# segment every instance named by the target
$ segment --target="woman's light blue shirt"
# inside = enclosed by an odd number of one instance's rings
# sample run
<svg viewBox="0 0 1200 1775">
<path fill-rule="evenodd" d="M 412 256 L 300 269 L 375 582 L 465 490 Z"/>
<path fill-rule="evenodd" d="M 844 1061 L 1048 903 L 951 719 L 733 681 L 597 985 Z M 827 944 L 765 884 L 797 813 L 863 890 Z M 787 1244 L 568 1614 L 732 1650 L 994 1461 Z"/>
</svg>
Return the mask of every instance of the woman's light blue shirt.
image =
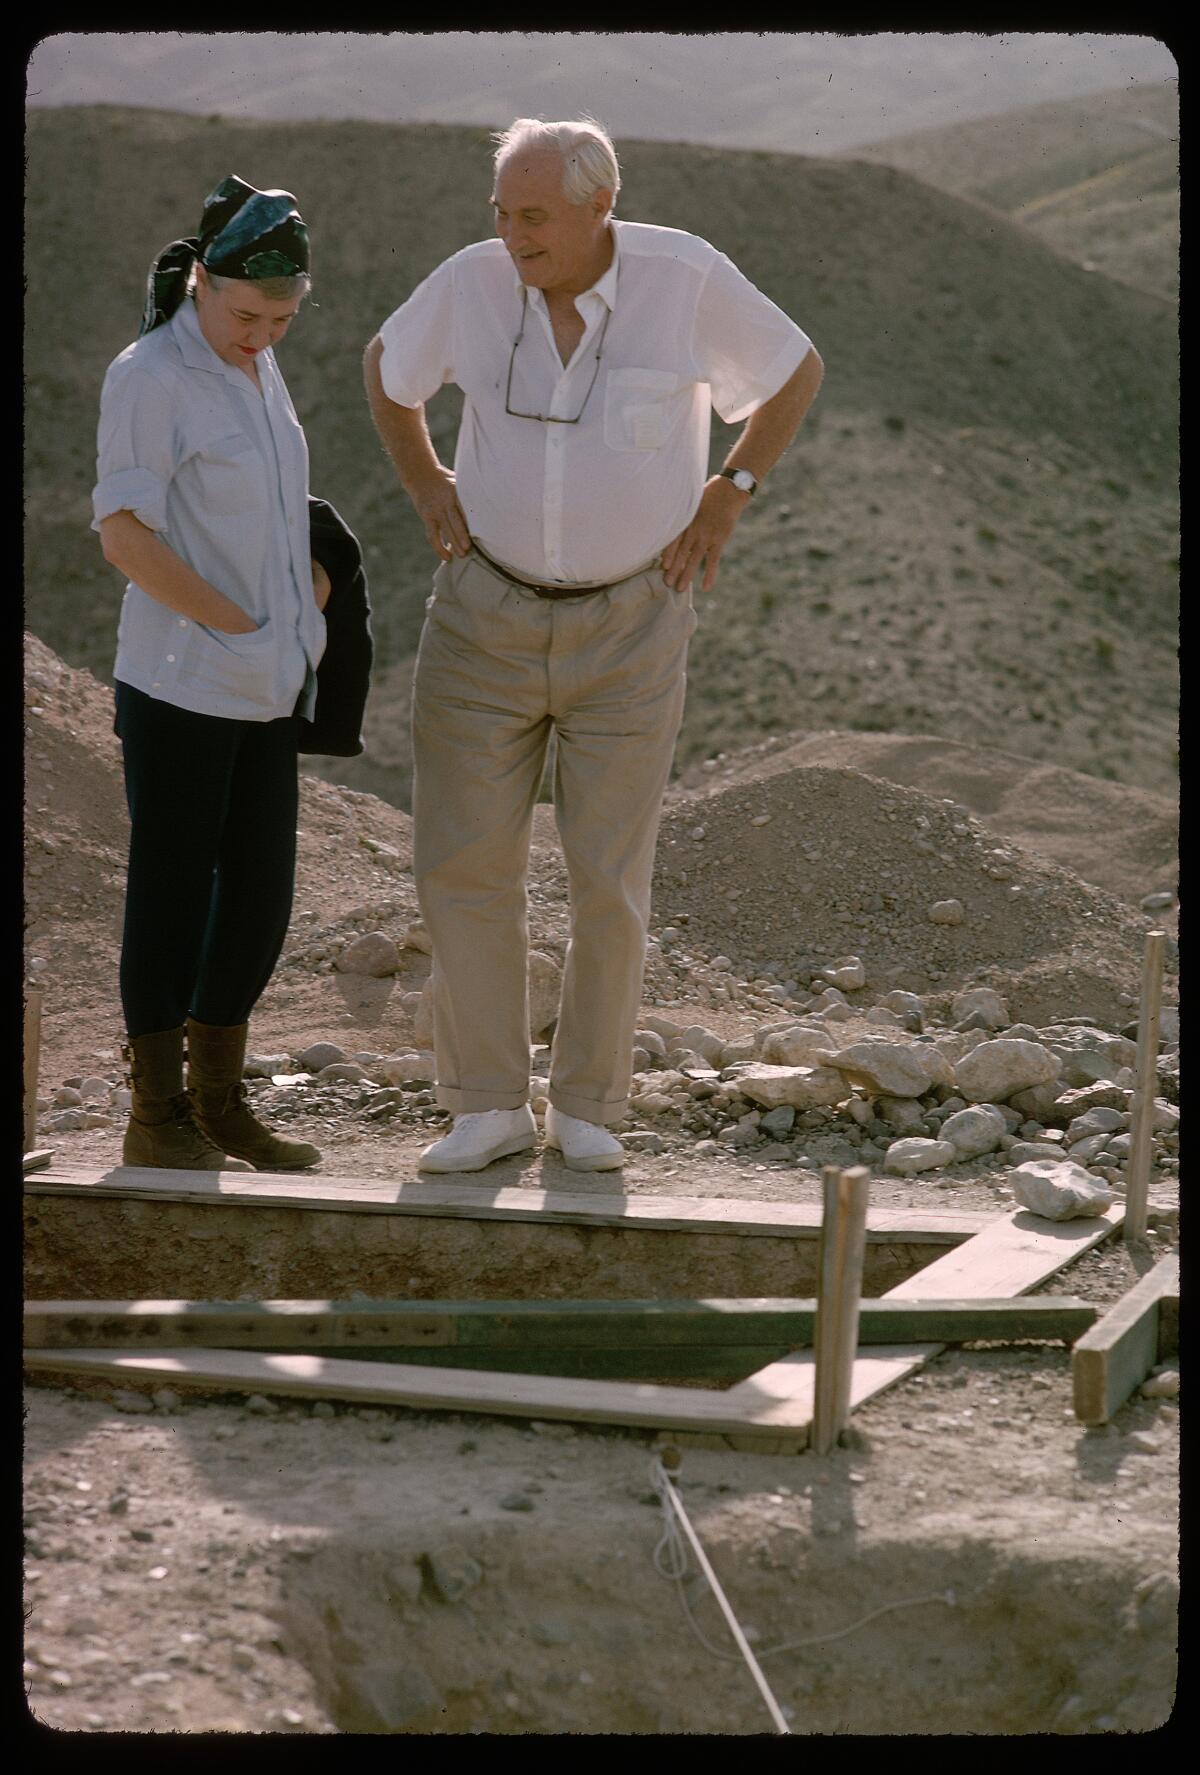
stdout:
<svg viewBox="0 0 1200 1775">
<path fill-rule="evenodd" d="M 315 669 L 325 647 L 325 621 L 313 597 L 308 511 L 308 456 L 305 438 L 271 349 L 257 358 L 261 394 L 247 374 L 223 362 L 206 341 L 190 298 L 167 323 L 128 346 L 109 366 L 102 389 L 93 523 L 127 508 L 200 575 L 249 614 L 259 627 L 246 635 L 220 632 L 171 610 L 130 581 L 122 604 L 114 676 L 151 696 L 199 713 L 265 722 L 298 711 L 311 718 L 316 702 Z"/>
</svg>

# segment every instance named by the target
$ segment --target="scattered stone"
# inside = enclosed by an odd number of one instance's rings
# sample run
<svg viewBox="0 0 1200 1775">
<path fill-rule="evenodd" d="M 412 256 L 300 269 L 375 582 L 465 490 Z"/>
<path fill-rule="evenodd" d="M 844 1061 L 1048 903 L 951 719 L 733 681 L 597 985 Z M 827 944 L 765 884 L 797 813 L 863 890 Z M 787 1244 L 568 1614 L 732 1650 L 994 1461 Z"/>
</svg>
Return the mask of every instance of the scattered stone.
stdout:
<svg viewBox="0 0 1200 1775">
<path fill-rule="evenodd" d="M 763 1131 L 773 1135 L 785 1134 L 791 1131 L 796 1118 L 796 1110 L 791 1104 L 785 1104 L 769 1111 L 762 1117 L 759 1125 Z"/>
<path fill-rule="evenodd" d="M 744 1096 L 768 1109 L 773 1109 L 788 1105 L 797 1110 L 834 1106 L 847 1095 L 843 1075 L 829 1067 L 784 1066 L 757 1064 L 739 1069 L 735 1080 L 737 1088 Z"/>
<path fill-rule="evenodd" d="M 271 1078 L 276 1074 L 287 1072 L 291 1064 L 290 1056 L 285 1054 L 273 1055 L 247 1055 L 243 1067 L 243 1076 L 250 1078 Z"/>
<path fill-rule="evenodd" d="M 920 1033 L 924 1030 L 925 1016 L 923 1000 L 916 994 L 898 989 L 887 993 L 880 1001 L 881 1006 L 890 1010 L 902 1018 L 906 1027 L 915 1033 Z"/>
<path fill-rule="evenodd" d="M 975 1158 L 996 1150 L 1002 1137 L 1007 1131 L 1004 1118 L 996 1108 L 989 1104 L 980 1104 L 956 1111 L 942 1121 L 939 1131 L 941 1139 L 952 1144 L 960 1161 Z"/>
<path fill-rule="evenodd" d="M 819 970 L 819 977 L 841 991 L 861 990 L 866 985 L 866 975 L 865 966 L 859 957 L 849 957 L 835 965 Z"/>
<path fill-rule="evenodd" d="M 392 976 L 398 972 L 401 965 L 399 951 L 391 938 L 381 931 L 374 931 L 358 937 L 344 949 L 335 964 L 338 971 L 379 978 Z"/>
<path fill-rule="evenodd" d="M 901 1134 L 922 1134 L 926 1133 L 925 1113 L 919 1099 L 880 1096 L 876 1107 L 879 1118 Z"/>
<path fill-rule="evenodd" d="M 1180 1389 L 1180 1370 L 1176 1368 L 1165 1368 L 1149 1377 L 1142 1384 L 1140 1390 L 1143 1395 L 1149 1398 L 1178 1396 Z"/>
<path fill-rule="evenodd" d="M 1042 1044 L 1008 1038 L 982 1042 L 954 1065 L 955 1084 L 970 1103 L 1002 1103 L 1017 1092 L 1050 1082 L 1058 1076 L 1058 1062 L 1054 1053 Z"/>
<path fill-rule="evenodd" d="M 1175 895 L 1169 891 L 1158 891 L 1149 893 L 1141 899 L 1140 904 L 1142 910 L 1150 912 L 1172 909 L 1175 904 Z"/>
<path fill-rule="evenodd" d="M 691 1025 L 679 1030 L 675 1039 L 679 1046 L 691 1050 L 711 1066 L 719 1066 L 725 1043 L 723 1038 L 704 1026 Z"/>
<path fill-rule="evenodd" d="M 363 1065 L 348 1060 L 334 1063 L 320 1069 L 316 1077 L 322 1083 L 345 1082 L 361 1082 L 369 1080 L 369 1075 Z"/>
<path fill-rule="evenodd" d="M 51 1101 L 54 1107 L 64 1109 L 82 1106 L 83 1100 L 82 1094 L 78 1089 L 68 1086 L 62 1086 L 55 1093 Z"/>
<path fill-rule="evenodd" d="M 153 1409 L 153 1401 L 144 1394 L 125 1389 L 119 1389 L 113 1394 L 111 1403 L 117 1411 L 128 1414 L 141 1414 L 150 1413 Z"/>
<path fill-rule="evenodd" d="M 893 1174 L 908 1175 L 943 1167 L 954 1162 L 957 1156 L 955 1147 L 948 1141 L 939 1139 L 907 1138 L 892 1143 L 887 1149 L 884 1158 L 885 1169 Z"/>
<path fill-rule="evenodd" d="M 326 1066 L 346 1062 L 348 1057 L 345 1051 L 335 1043 L 321 1041 L 313 1044 L 302 1051 L 297 1057 L 299 1066 L 306 1072 L 317 1074 Z"/>
<path fill-rule="evenodd" d="M 941 925 L 952 926 L 961 926 L 965 921 L 965 912 L 961 902 L 955 898 L 934 902 L 928 909 L 927 916 L 930 922 Z"/>
<path fill-rule="evenodd" d="M 445 1701 L 425 1671 L 416 1665 L 407 1665 L 390 1662 L 363 1666 L 348 1665 L 339 1670 L 339 1721 L 342 1731 L 362 1733 L 429 1732 L 444 1724 Z"/>
<path fill-rule="evenodd" d="M 980 1019 L 971 1026 L 992 1030 L 1004 1029 L 1010 1021 L 1006 1006 L 998 993 L 988 987 L 975 987 L 960 992 L 954 996 L 951 1006 L 951 1016 L 956 1025 L 963 1026 L 970 1020 Z"/>
<path fill-rule="evenodd" d="M 436 1596 L 445 1603 L 456 1603 L 483 1580 L 483 1569 L 479 1562 L 467 1554 L 453 1560 L 437 1555 L 422 1554 L 417 1565 L 405 1569 L 417 1572 L 419 1589 L 422 1575 Z M 395 1570 L 400 1568 L 389 1568 L 389 1580 Z M 505 1505 L 510 1509 L 517 1506 Z"/>
<path fill-rule="evenodd" d="M 1017 1202 L 1039 1216 L 1057 1221 L 1080 1217 L 1093 1217 L 1103 1214 L 1116 1199 L 1116 1194 L 1078 1164 L 1068 1159 L 1038 1159 L 1023 1162 L 1008 1173 L 1007 1182 Z"/>
<path fill-rule="evenodd" d="M 719 1059 L 715 1064 L 723 1068 L 750 1061 L 755 1057 L 758 1046 L 755 1036 L 743 1036 L 724 1044 Z"/>
<path fill-rule="evenodd" d="M 1016 1142 L 1006 1150 L 1006 1157 L 1012 1165 L 1019 1165 L 1031 1160 L 1047 1158 L 1057 1160 L 1062 1158 L 1062 1149 L 1049 1141 L 1036 1141 L 1029 1140 Z"/>
<path fill-rule="evenodd" d="M 928 1063 L 923 1063 L 916 1044 L 893 1042 L 883 1038 L 866 1038 L 833 1053 L 828 1063 L 852 1083 L 861 1085 L 872 1093 L 898 1098 L 912 1098 L 922 1096 L 929 1088 Z"/>
<path fill-rule="evenodd" d="M 506 1495 L 499 1500 L 500 1508 L 514 1512 L 528 1512 L 534 1509 L 533 1499 L 526 1492 L 513 1492 Z"/>
<path fill-rule="evenodd" d="M 179 1410 L 183 1404 L 183 1400 L 180 1394 L 173 1389 L 166 1387 L 155 1389 L 151 1396 L 153 1403 L 157 1408 L 165 1412 L 173 1412 Z"/>
<path fill-rule="evenodd" d="M 244 1409 L 253 1415 L 272 1416 L 277 1414 L 279 1410 L 278 1404 L 261 1394 L 251 1394 L 244 1402 Z"/>
<path fill-rule="evenodd" d="M 1130 1114 L 1123 1109 L 1097 1106 L 1073 1118 L 1066 1126 L 1066 1139 L 1069 1146 L 1098 1134 L 1107 1135 L 1128 1127 L 1130 1123 Z"/>
<path fill-rule="evenodd" d="M 827 1029 L 798 1024 L 790 1028 L 772 1032 L 763 1040 L 761 1054 L 763 1061 L 769 1064 L 788 1066 L 821 1066 L 837 1048 L 837 1040 Z"/>
<path fill-rule="evenodd" d="M 1161 1443 L 1158 1438 L 1144 1431 L 1130 1431 L 1123 1440 L 1124 1446 L 1132 1452 L 1152 1455 L 1161 1452 Z"/>
</svg>

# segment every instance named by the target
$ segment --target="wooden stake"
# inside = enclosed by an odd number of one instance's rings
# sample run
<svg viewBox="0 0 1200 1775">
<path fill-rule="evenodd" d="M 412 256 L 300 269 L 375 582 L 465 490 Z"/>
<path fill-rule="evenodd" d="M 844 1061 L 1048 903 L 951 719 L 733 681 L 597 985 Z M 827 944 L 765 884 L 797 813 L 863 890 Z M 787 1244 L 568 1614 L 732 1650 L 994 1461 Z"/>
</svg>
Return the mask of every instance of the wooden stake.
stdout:
<svg viewBox="0 0 1200 1775">
<path fill-rule="evenodd" d="M 44 989 L 37 984 L 28 984 L 25 989 L 23 1041 L 24 1114 L 23 1127 L 23 1153 L 33 1153 L 36 1138 L 37 1098 L 41 1020 Z"/>
<path fill-rule="evenodd" d="M 832 1166 L 823 1168 L 823 1214 L 818 1257 L 818 1301 L 814 1343 L 815 1370 L 812 1445 L 817 1454 L 829 1453 L 848 1420 L 853 1372 L 857 1343 L 870 1172 L 863 1166 L 844 1171 Z"/>
<path fill-rule="evenodd" d="M 1126 1175 L 1124 1238 L 1127 1242 L 1144 1238 L 1147 1226 L 1147 1203 L 1152 1145 L 1153 1104 L 1156 1090 L 1163 965 L 1166 934 L 1160 929 L 1146 933 L 1139 1020 L 1135 1087 L 1132 1108 L 1131 1136 Z"/>
</svg>

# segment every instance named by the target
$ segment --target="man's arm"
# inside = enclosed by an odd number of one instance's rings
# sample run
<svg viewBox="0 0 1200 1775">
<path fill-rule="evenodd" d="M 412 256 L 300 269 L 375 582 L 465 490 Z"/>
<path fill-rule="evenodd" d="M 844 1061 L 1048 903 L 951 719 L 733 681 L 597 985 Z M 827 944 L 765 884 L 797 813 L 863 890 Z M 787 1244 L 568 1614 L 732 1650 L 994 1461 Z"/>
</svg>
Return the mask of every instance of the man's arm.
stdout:
<svg viewBox="0 0 1200 1775">
<path fill-rule="evenodd" d="M 812 345 L 796 370 L 784 385 L 749 417 L 724 466 L 748 469 L 760 483 L 791 442 L 820 387 L 825 365 Z M 691 524 L 662 552 L 666 580 L 674 589 L 689 590 L 703 560 L 705 566 L 701 592 L 708 593 L 716 583 L 719 558 L 751 496 L 738 490 L 728 478 L 719 474 L 708 479 Z"/>
<path fill-rule="evenodd" d="M 364 376 L 371 416 L 401 482 L 423 524 L 431 547 L 443 561 L 470 553 L 471 543 L 466 519 L 457 497 L 454 472 L 440 463 L 426 424 L 424 404 L 409 408 L 393 402 L 383 389 L 380 367 L 383 345 L 378 334 L 369 344 L 364 355 Z"/>
<path fill-rule="evenodd" d="M 182 616 L 224 633 L 243 634 L 254 632 L 258 625 L 242 608 L 220 592 L 178 556 L 162 538 L 125 508 L 100 520 L 99 529 L 104 557 L 153 599 Z"/>
</svg>

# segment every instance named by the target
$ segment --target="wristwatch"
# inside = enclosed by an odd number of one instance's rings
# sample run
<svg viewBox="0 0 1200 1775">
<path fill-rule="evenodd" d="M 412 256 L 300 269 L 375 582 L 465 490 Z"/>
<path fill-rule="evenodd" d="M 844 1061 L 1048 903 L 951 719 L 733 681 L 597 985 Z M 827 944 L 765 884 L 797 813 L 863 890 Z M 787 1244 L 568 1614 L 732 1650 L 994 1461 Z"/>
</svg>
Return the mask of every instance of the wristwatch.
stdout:
<svg viewBox="0 0 1200 1775">
<path fill-rule="evenodd" d="M 724 477 L 730 479 L 739 490 L 749 495 L 753 495 L 757 489 L 758 483 L 756 478 L 749 470 L 742 468 L 723 468 L 719 473 Z"/>
</svg>

